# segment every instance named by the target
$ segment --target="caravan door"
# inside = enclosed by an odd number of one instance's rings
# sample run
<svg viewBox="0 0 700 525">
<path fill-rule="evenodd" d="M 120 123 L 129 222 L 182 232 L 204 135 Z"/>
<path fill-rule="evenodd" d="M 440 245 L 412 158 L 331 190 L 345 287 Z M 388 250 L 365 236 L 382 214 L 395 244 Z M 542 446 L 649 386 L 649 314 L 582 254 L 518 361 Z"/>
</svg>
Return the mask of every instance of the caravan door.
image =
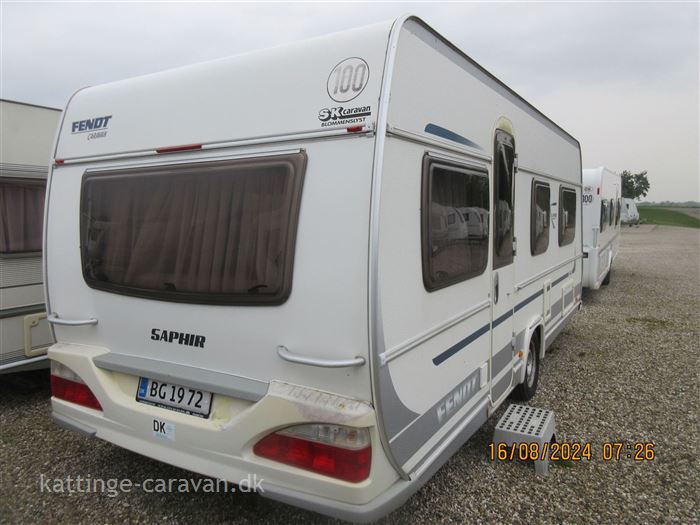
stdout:
<svg viewBox="0 0 700 525">
<path fill-rule="evenodd" d="M 513 187 L 515 148 L 514 136 L 498 128 L 495 134 L 493 172 L 493 247 L 491 309 L 492 314 L 491 337 L 490 374 L 491 401 L 496 406 L 509 391 L 512 380 L 513 336 L 514 266 L 514 202 Z"/>
</svg>

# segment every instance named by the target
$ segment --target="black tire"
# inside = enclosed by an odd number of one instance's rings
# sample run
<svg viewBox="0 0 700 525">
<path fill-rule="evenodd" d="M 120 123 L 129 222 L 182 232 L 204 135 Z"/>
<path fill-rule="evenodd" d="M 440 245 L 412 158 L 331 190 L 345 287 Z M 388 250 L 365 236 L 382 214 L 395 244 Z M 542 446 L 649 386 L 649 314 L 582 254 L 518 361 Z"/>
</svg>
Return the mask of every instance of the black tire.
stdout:
<svg viewBox="0 0 700 525">
<path fill-rule="evenodd" d="M 602 282 L 602 285 L 608 285 L 610 282 L 611 278 L 612 268 L 610 268 L 608 272 Z"/>
<path fill-rule="evenodd" d="M 512 397 L 517 400 L 526 401 L 530 400 L 535 394 L 537 389 L 539 377 L 540 364 L 539 351 L 539 343 L 537 334 L 536 333 L 531 336 L 528 352 L 525 364 L 526 368 L 525 377 L 524 381 L 514 389 Z"/>
</svg>

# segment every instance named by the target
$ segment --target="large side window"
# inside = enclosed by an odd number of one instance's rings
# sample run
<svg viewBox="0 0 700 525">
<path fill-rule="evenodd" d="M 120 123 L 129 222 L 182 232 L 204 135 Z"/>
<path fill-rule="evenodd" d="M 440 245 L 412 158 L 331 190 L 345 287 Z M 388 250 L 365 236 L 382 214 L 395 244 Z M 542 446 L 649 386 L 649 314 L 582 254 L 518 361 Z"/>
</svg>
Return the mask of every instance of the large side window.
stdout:
<svg viewBox="0 0 700 525">
<path fill-rule="evenodd" d="M 473 169 L 439 160 L 426 155 L 423 163 L 422 186 L 422 262 L 424 287 L 430 292 L 484 273 L 488 261 L 489 209 L 489 184 L 487 172 Z"/>
<path fill-rule="evenodd" d="M 42 248 L 43 216 L 44 208 L 45 188 L 46 182 L 42 180 L 20 179 L 0 179 L 0 254 L 11 254 L 40 252 Z"/>
<path fill-rule="evenodd" d="M 549 236 L 550 188 L 549 184 L 537 181 L 533 181 L 532 187 L 531 204 L 530 241 L 531 255 L 537 255 L 543 253 L 547 250 L 549 242 Z"/>
<path fill-rule="evenodd" d="M 561 187 L 559 198 L 559 230 L 558 234 L 559 242 L 559 246 L 569 245 L 575 239 L 576 219 L 576 213 L 577 195 L 575 190 L 569 188 Z"/>
<path fill-rule="evenodd" d="M 501 130 L 496 130 L 495 139 L 494 162 L 494 201 L 493 205 L 494 221 L 494 257 L 493 268 L 497 269 L 513 262 L 513 222 L 514 218 L 513 199 L 513 185 L 515 146 L 514 138 L 509 134 Z"/>
<path fill-rule="evenodd" d="M 296 234 L 306 157 L 304 153 L 270 157 L 131 169 L 109 172 L 88 173 L 84 178 L 81 199 L 81 253 L 84 278 L 89 286 L 110 292 L 169 301 L 209 304 L 282 304 L 290 294 Z"/>
<path fill-rule="evenodd" d="M 605 199 L 601 199 L 600 218 L 600 232 L 604 231 L 607 223 L 608 209 L 608 203 Z"/>
</svg>

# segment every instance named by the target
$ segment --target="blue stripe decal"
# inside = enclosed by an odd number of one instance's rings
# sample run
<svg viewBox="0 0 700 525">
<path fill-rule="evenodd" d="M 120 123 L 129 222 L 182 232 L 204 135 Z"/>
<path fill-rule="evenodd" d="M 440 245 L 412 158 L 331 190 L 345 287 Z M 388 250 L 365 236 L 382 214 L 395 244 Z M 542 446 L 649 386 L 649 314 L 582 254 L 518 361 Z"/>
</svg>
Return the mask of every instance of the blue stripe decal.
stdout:
<svg viewBox="0 0 700 525">
<path fill-rule="evenodd" d="M 483 326 L 468 336 L 452 346 L 431 360 L 436 367 L 445 361 L 489 331 L 491 323 Z M 530 303 L 543 294 L 543 290 L 541 289 L 516 305 L 514 309 L 505 313 L 493 321 L 493 329 L 509 318 L 516 312 L 523 308 Z M 568 272 L 553 282 L 552 286 L 556 285 L 571 275 Z"/>
<path fill-rule="evenodd" d="M 495 320 L 493 322 L 493 328 L 495 328 L 513 315 L 513 311 L 509 310 L 501 316 Z"/>
<path fill-rule="evenodd" d="M 529 297 L 517 305 L 514 309 L 515 313 L 521 309 L 541 295 L 543 295 L 543 290 L 539 290 L 539 291 Z"/>
<path fill-rule="evenodd" d="M 566 274 L 565 274 L 556 280 L 552 283 L 552 286 L 555 286 L 561 282 L 568 277 L 569 277 L 570 274 L 568 273 Z"/>
<path fill-rule="evenodd" d="M 433 362 L 436 366 L 448 359 L 484 334 L 489 332 L 490 324 L 486 324 L 470 335 L 457 343 L 445 351 L 434 358 L 433 357 Z"/>
<path fill-rule="evenodd" d="M 460 135 L 443 127 L 431 123 L 425 126 L 425 132 L 463 145 L 484 151 L 479 145 Z"/>
</svg>

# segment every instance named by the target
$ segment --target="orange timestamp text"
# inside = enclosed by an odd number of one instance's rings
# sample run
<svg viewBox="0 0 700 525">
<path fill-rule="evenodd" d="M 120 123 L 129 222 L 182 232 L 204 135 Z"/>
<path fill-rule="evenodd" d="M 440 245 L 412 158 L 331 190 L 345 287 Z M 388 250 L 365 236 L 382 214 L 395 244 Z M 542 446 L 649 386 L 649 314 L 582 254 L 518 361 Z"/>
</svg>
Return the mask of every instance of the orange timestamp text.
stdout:
<svg viewBox="0 0 700 525">
<path fill-rule="evenodd" d="M 509 443 L 492 443 L 488 444 L 488 454 L 491 461 L 535 460 L 564 461 L 591 461 L 594 457 L 594 448 L 590 443 L 572 442 L 551 442 L 539 443 L 535 442 Z M 654 460 L 656 456 L 653 442 L 604 442 L 599 449 L 600 457 L 603 461 L 618 461 L 626 459 L 640 462 Z"/>
</svg>

